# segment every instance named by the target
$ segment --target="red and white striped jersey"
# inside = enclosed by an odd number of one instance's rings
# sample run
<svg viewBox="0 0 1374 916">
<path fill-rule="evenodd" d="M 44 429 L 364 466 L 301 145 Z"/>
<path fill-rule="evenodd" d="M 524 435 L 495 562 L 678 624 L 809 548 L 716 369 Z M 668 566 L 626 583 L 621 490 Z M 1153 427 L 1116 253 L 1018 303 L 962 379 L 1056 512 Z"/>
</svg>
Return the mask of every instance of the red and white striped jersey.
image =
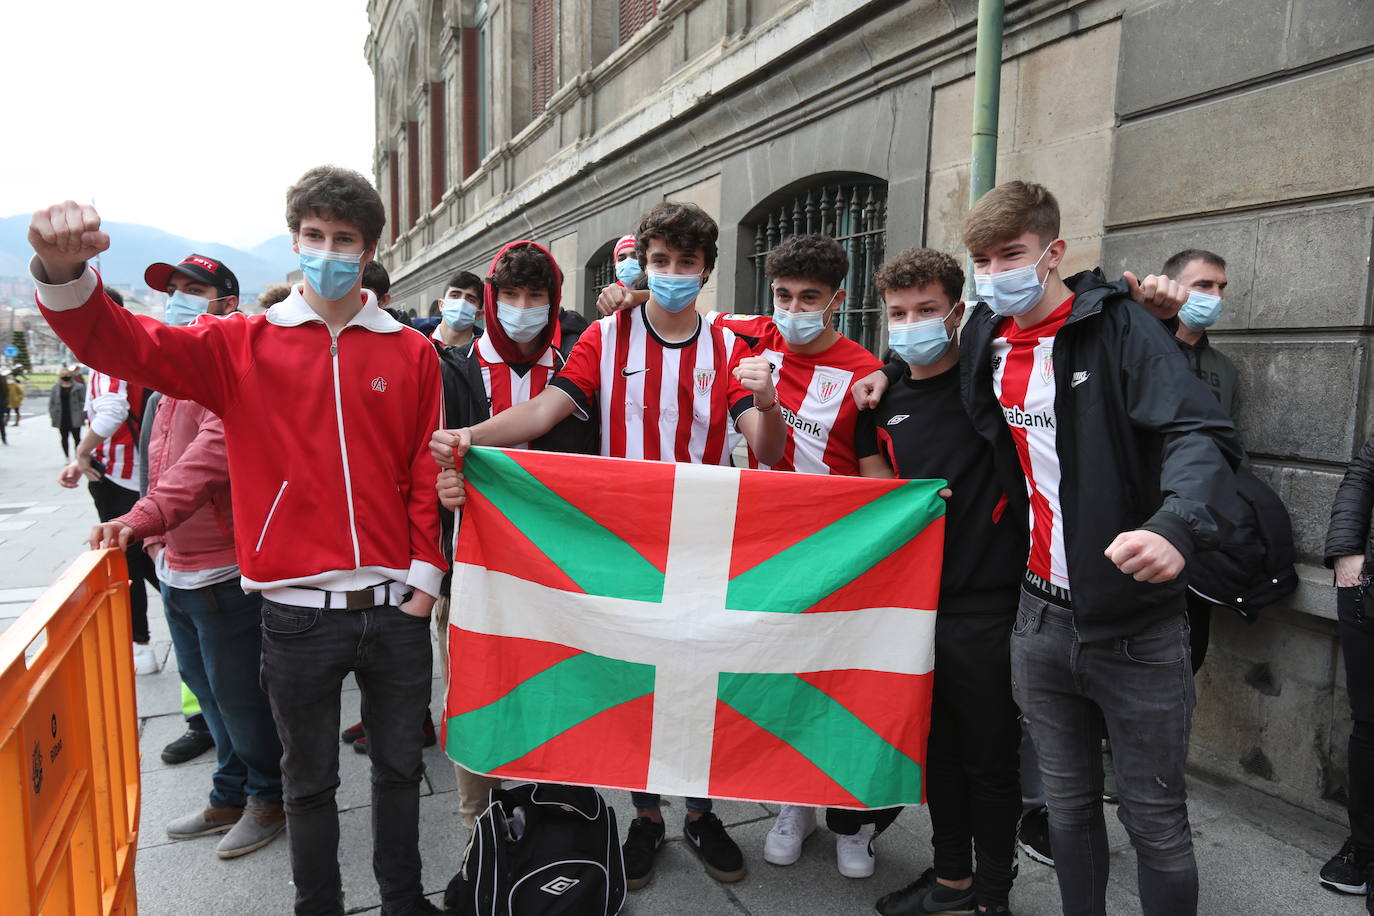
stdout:
<svg viewBox="0 0 1374 916">
<path fill-rule="evenodd" d="M 753 399 L 733 375 L 733 368 L 750 354 L 747 344 L 730 331 L 701 320 L 693 337 L 681 342 L 664 341 L 648 322 L 643 306 L 622 310 L 598 321 L 582 334 L 563 369 L 550 384 L 573 399 L 581 411 L 600 410 L 602 456 L 726 465 L 731 461 L 727 438 L 735 419 L 753 407 Z"/>
<path fill-rule="evenodd" d="M 1055 408 L 1056 385 L 1053 362 L 1054 339 L 1071 313 L 1072 296 L 1039 324 L 1020 329 L 1010 317 L 1001 322 L 991 347 L 994 390 L 1004 412 L 1027 483 L 1030 514 L 1030 550 L 1027 567 L 1031 573 L 1056 586 L 1070 588 L 1064 542 L 1064 520 L 1060 500 L 1060 465 L 1056 447 L 1057 427 Z"/>
<path fill-rule="evenodd" d="M 490 407 L 490 415 L 494 416 L 516 404 L 524 403 L 540 393 L 547 387 L 549 380 L 557 370 L 557 361 L 561 358 L 557 350 L 557 338 L 539 357 L 536 361 L 523 375 L 503 361 L 490 336 L 484 336 L 476 339 L 473 352 L 477 359 L 483 383 Z M 530 443 L 521 443 L 515 448 L 527 448 Z"/>
<path fill-rule="evenodd" d="M 96 449 L 93 456 L 103 464 L 106 476 L 113 482 L 129 490 L 139 491 L 141 457 L 138 451 L 137 427 L 145 400 L 143 388 L 91 369 L 86 404 L 86 413 L 91 430 L 105 439 Z M 133 423 L 127 422 L 131 411 L 136 419 Z"/>
<path fill-rule="evenodd" d="M 788 434 L 783 458 L 777 465 L 761 465 L 751 451 L 749 457 L 751 467 L 809 473 L 857 476 L 859 472 L 855 437 L 858 409 L 849 393 L 854 382 L 883 367 L 881 361 L 855 342 L 843 336 L 821 353 L 805 354 L 790 351 L 770 316 L 711 312 L 707 319 L 729 328 L 749 344 L 755 355 L 768 359 L 773 368 L 773 379 Z"/>
</svg>

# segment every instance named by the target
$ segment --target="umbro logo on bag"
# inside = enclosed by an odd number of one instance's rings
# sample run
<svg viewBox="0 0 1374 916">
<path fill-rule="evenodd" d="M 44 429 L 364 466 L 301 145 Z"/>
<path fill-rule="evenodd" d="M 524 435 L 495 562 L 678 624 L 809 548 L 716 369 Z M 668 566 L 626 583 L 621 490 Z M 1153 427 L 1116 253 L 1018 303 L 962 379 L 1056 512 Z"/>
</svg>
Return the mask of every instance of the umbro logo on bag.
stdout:
<svg viewBox="0 0 1374 916">
<path fill-rule="evenodd" d="M 560 896 L 581 882 L 577 879 L 560 876 L 553 879 L 540 887 L 541 891 L 554 896 Z"/>
<path fill-rule="evenodd" d="M 1089 379 L 1091 373 L 1088 371 L 1075 371 L 1071 378 L 1071 387 L 1075 388 Z"/>
<path fill-rule="evenodd" d="M 893 426 L 897 425 L 909 417 L 909 415 L 895 415 L 887 421 L 886 426 Z"/>
<path fill-rule="evenodd" d="M 379 376 L 372 380 L 371 385 L 372 390 L 379 392 L 386 392 L 388 382 L 383 377 Z"/>
</svg>

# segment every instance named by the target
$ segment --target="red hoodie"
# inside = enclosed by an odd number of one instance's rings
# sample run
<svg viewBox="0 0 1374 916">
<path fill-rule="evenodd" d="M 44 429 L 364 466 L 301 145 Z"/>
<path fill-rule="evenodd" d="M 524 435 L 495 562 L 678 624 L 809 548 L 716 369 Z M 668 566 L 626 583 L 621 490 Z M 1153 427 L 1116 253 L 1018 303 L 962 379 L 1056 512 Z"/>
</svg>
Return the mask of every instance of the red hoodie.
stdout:
<svg viewBox="0 0 1374 916">
<path fill-rule="evenodd" d="M 525 364 L 537 361 L 550 347 L 556 349 L 560 342 L 560 309 L 563 274 L 549 250 L 540 244 L 526 240 L 517 240 L 502 246 L 492 260 L 484 287 L 484 343 L 495 350 L 501 361 L 510 364 Z M 532 350 L 533 356 L 526 356 L 521 353 L 519 346 L 508 337 L 499 319 L 495 287 L 491 280 L 497 265 L 503 255 L 518 246 L 529 246 L 539 250 L 552 268 L 555 276 L 554 285 L 550 291 L 550 304 L 547 323 L 536 339 L 538 345 Z"/>
<path fill-rule="evenodd" d="M 177 398 L 197 401 L 224 419 L 238 559 L 245 589 L 264 591 L 290 586 L 345 591 L 398 580 L 438 597 L 444 566 L 434 485 L 437 469 L 427 445 L 443 417 L 438 363 L 427 337 L 400 324 L 376 306 L 373 295 L 364 289 L 365 306 L 336 337 L 304 300 L 299 286 L 264 315 L 236 315 L 174 328 L 116 307 L 104 294 L 97 274 L 89 266 L 81 278 L 63 285 L 39 284 L 38 299 L 45 318 L 80 361 Z"/>
</svg>

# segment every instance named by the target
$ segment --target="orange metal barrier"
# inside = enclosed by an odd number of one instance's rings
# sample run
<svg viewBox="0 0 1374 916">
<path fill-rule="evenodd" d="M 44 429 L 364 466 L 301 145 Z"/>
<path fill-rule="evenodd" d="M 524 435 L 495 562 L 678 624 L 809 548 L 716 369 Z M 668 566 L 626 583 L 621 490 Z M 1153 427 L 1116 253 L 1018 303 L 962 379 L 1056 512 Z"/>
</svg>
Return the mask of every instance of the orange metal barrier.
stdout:
<svg viewBox="0 0 1374 916">
<path fill-rule="evenodd" d="M 126 563 L 122 552 L 109 550 L 84 553 L 0 638 L 0 912 L 7 916 L 136 916 L 134 872 L 140 797 L 136 715 Z"/>
</svg>

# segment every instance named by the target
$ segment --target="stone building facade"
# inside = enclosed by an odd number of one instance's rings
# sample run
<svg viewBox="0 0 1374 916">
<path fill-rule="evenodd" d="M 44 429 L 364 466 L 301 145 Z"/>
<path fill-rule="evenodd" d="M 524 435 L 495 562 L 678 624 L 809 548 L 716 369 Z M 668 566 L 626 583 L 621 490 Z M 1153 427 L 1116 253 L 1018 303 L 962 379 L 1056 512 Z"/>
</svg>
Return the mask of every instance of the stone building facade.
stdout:
<svg viewBox="0 0 1374 916">
<path fill-rule="evenodd" d="M 883 342 L 869 276 L 884 254 L 922 243 L 958 253 L 958 226 L 967 205 L 976 0 L 370 0 L 368 55 L 376 80 L 376 178 L 390 213 L 380 257 L 392 272 L 396 302 L 424 314 L 452 271 L 469 268 L 481 275 L 500 244 L 523 236 L 549 245 L 565 271 L 564 305 L 590 314 L 614 243 L 652 203 L 669 198 L 697 201 L 721 224 L 721 260 L 703 295 L 714 308 L 759 311 L 761 254 L 792 231 L 823 231 L 842 237 L 855 263 L 843 329 L 876 348 Z M 1297 533 L 1303 585 L 1293 597 L 1252 624 L 1219 612 L 1200 684 L 1192 760 L 1204 778 L 1237 780 L 1338 818 L 1344 791 L 1348 707 L 1335 631 L 1331 575 L 1319 566 L 1327 512 L 1344 465 L 1373 429 L 1370 264 L 1374 222 L 1374 4 L 1355 0 L 1014 0 L 1006 12 L 998 175 L 1045 182 L 1060 197 L 1070 270 L 1101 264 L 1109 274 L 1157 272 L 1169 253 L 1188 246 L 1214 249 L 1231 263 L 1225 312 L 1212 337 L 1241 367 L 1240 426 L 1255 467 L 1289 503 Z"/>
</svg>

